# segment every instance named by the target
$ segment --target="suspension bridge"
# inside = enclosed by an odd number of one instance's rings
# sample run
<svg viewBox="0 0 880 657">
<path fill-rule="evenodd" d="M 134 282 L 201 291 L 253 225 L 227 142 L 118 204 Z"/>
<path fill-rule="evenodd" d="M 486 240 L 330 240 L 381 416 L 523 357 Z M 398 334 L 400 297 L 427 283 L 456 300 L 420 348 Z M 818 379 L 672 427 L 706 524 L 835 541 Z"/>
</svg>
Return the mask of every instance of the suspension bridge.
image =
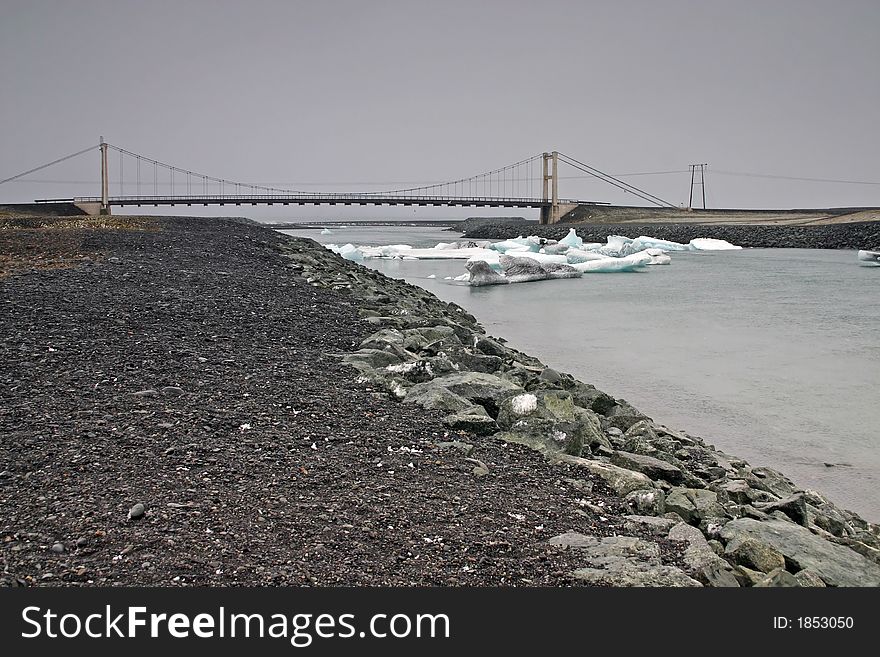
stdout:
<svg viewBox="0 0 880 657">
<path fill-rule="evenodd" d="M 392 190 L 347 193 L 300 191 L 229 180 L 171 165 L 106 142 L 101 138 L 100 143 L 0 181 L 0 185 L 97 150 L 100 155 L 101 184 L 100 195 L 36 199 L 37 204 L 72 203 L 89 214 L 110 214 L 112 206 L 275 205 L 358 205 L 540 208 L 541 223 L 555 223 L 578 206 L 602 204 L 592 201 L 562 198 L 559 194 L 560 166 L 564 165 L 621 189 L 652 205 L 673 208 L 677 206 L 574 158 L 557 151 L 541 153 L 497 169 L 450 181 Z M 111 180 L 111 164 L 116 166 Z"/>
</svg>

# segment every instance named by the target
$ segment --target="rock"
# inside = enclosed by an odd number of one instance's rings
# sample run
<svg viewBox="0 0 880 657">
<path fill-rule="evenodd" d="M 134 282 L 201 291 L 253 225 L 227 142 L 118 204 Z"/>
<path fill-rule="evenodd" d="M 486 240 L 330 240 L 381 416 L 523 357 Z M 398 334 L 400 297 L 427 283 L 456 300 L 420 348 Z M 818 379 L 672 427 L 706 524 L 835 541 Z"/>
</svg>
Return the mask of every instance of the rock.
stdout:
<svg viewBox="0 0 880 657">
<path fill-rule="evenodd" d="M 643 562 L 619 559 L 602 568 L 582 568 L 574 571 L 571 576 L 592 586 L 633 587 L 700 587 L 700 583 L 687 575 L 680 569 L 672 566 L 647 564 Z"/>
<path fill-rule="evenodd" d="M 491 338 L 484 336 L 477 336 L 474 340 L 474 349 L 486 355 L 504 358 L 508 357 L 511 353 L 509 349 L 504 346 L 499 342 Z"/>
<path fill-rule="evenodd" d="M 681 483 L 683 476 L 681 469 L 664 461 L 649 456 L 621 451 L 616 451 L 611 458 L 611 462 L 616 465 L 643 473 L 653 480 L 665 480 L 673 484 Z"/>
<path fill-rule="evenodd" d="M 718 503 L 716 493 L 707 489 L 680 488 L 676 487 L 666 493 L 666 509 L 679 514 L 688 524 L 698 524 L 703 518 L 715 516 L 722 516 L 726 515 L 724 507 Z"/>
<path fill-rule="evenodd" d="M 453 449 L 460 451 L 467 456 L 473 452 L 475 448 L 472 444 L 461 441 L 450 441 L 446 442 L 441 442 L 435 443 L 435 447 L 440 450 Z"/>
<path fill-rule="evenodd" d="M 817 536 L 807 529 L 794 523 L 772 519 L 761 522 L 746 517 L 730 521 L 722 531 L 722 537 L 731 551 L 736 550 L 737 544 L 748 539 L 754 539 L 769 546 L 781 553 L 791 568 L 798 570 L 810 569 L 829 586 L 880 586 L 880 566 L 847 547 L 834 544 Z"/>
<path fill-rule="evenodd" d="M 736 566 L 733 573 L 742 587 L 753 587 L 763 580 L 766 574 L 759 571 L 755 571 L 743 566 Z"/>
<path fill-rule="evenodd" d="M 498 431 L 498 426 L 494 420 L 488 415 L 482 407 L 478 406 L 472 406 L 462 411 L 443 418 L 443 423 L 452 429 L 468 431 L 477 435 L 490 435 Z"/>
<path fill-rule="evenodd" d="M 630 509 L 634 512 L 641 515 L 657 516 L 661 516 L 666 512 L 665 501 L 665 494 L 662 490 L 656 489 L 649 490 L 636 490 L 631 492 L 625 496 L 625 500 Z"/>
<path fill-rule="evenodd" d="M 793 521 L 805 527 L 809 525 L 806 502 L 803 493 L 799 493 L 770 504 L 761 509 L 766 513 L 770 514 L 776 511 L 780 511 Z"/>
<path fill-rule="evenodd" d="M 783 568 L 779 568 L 765 575 L 761 580 L 754 584 L 755 587 L 801 587 L 800 581 L 795 576 L 788 572 Z"/>
<path fill-rule="evenodd" d="M 738 504 L 747 504 L 753 501 L 757 498 L 756 492 L 751 488 L 745 480 L 730 480 L 709 487 L 716 492 L 721 501 L 729 501 Z"/>
<path fill-rule="evenodd" d="M 180 396 L 184 394 L 184 390 L 182 388 L 175 386 L 165 386 L 160 389 L 160 391 L 163 395 L 171 397 L 176 397 Z"/>
<path fill-rule="evenodd" d="M 624 523 L 624 528 L 628 531 L 636 532 L 645 530 L 659 537 L 665 537 L 669 531 L 676 523 L 670 519 L 651 516 L 637 515 L 623 515 Z"/>
<path fill-rule="evenodd" d="M 809 569 L 798 571 L 794 576 L 802 587 L 826 587 L 825 582 L 813 571 Z"/>
<path fill-rule="evenodd" d="M 401 331 L 394 329 L 383 329 L 368 336 L 365 340 L 361 342 L 360 347 L 364 349 L 384 350 L 387 345 L 391 344 L 403 347 L 405 336 Z"/>
<path fill-rule="evenodd" d="M 683 557 L 685 564 L 697 574 L 697 579 L 706 586 L 717 587 L 740 587 L 730 564 L 715 553 L 701 532 L 696 528 L 684 523 L 678 523 L 671 528 L 667 536 L 668 540 L 684 542 L 687 544 Z"/>
<path fill-rule="evenodd" d="M 55 553 L 60 554 L 65 552 L 65 548 L 64 544 L 60 542 L 57 542 L 51 546 L 51 551 Z"/>
<path fill-rule="evenodd" d="M 766 491 L 771 493 L 779 498 L 785 498 L 794 494 L 795 490 L 794 484 L 786 477 L 780 473 L 769 468 L 754 468 L 748 476 L 747 481 L 751 487 Z"/>
<path fill-rule="evenodd" d="M 408 391 L 408 395 L 415 393 L 420 394 L 428 390 L 444 389 L 454 393 L 476 404 L 481 405 L 493 416 L 497 413 L 497 409 L 502 400 L 523 391 L 521 387 L 491 374 L 470 372 L 460 372 L 436 378 L 431 381 L 415 385 Z"/>
<path fill-rule="evenodd" d="M 626 432 L 634 425 L 643 421 L 651 421 L 648 417 L 643 414 L 624 401 L 611 399 L 615 404 L 605 413 L 608 427 L 616 427 Z M 594 402 L 594 406 L 593 410 L 602 414 L 595 406 L 607 407 L 607 400 L 597 398 Z M 635 451 L 628 448 L 629 451 Z"/>
<path fill-rule="evenodd" d="M 474 405 L 468 400 L 452 392 L 445 388 L 439 387 L 422 386 L 416 385 L 409 389 L 402 403 L 414 403 L 428 409 L 435 409 L 457 413 L 473 407 Z"/>
<path fill-rule="evenodd" d="M 539 374 L 539 379 L 546 382 L 550 384 L 556 384 L 561 382 L 562 378 L 560 374 L 555 370 L 551 368 L 547 367 Z"/>
<path fill-rule="evenodd" d="M 754 539 L 746 539 L 739 541 L 735 541 L 728 544 L 725 553 L 732 561 L 738 564 L 763 573 L 769 573 L 779 568 L 785 568 L 785 559 L 780 552 L 764 543 Z"/>
<path fill-rule="evenodd" d="M 363 363 L 374 369 L 380 369 L 392 365 L 401 364 L 401 359 L 396 355 L 388 351 L 371 348 L 362 348 L 357 351 L 347 354 L 342 358 L 342 362 L 349 364 L 359 363 Z"/>
<path fill-rule="evenodd" d="M 653 485 L 650 479 L 644 474 L 602 462 L 563 454 L 556 455 L 556 460 L 564 462 L 586 470 L 600 477 L 619 496 L 624 497 L 635 490 L 648 489 L 653 489 Z"/>
<path fill-rule="evenodd" d="M 88 540 L 84 537 L 81 537 L 76 540 L 75 546 L 79 548 L 86 546 L 88 544 Z"/>
<path fill-rule="evenodd" d="M 574 404 L 570 393 L 563 390 L 536 390 L 532 393 L 526 393 L 509 397 L 501 403 L 498 413 L 498 423 L 501 427 L 520 434 L 530 435 L 529 441 L 544 445 L 539 450 L 549 452 L 562 450 L 575 456 L 580 456 L 584 446 L 591 448 L 610 445 L 601 430 L 600 422 L 595 414 Z"/>
<path fill-rule="evenodd" d="M 144 389 L 146 390 L 141 390 L 134 393 L 133 392 L 133 396 L 138 397 L 144 398 L 153 397 L 159 397 L 159 392 L 153 389 Z"/>
<path fill-rule="evenodd" d="M 145 507 L 143 503 L 138 503 L 131 507 L 128 513 L 128 518 L 133 520 L 140 518 L 145 515 Z"/>
</svg>

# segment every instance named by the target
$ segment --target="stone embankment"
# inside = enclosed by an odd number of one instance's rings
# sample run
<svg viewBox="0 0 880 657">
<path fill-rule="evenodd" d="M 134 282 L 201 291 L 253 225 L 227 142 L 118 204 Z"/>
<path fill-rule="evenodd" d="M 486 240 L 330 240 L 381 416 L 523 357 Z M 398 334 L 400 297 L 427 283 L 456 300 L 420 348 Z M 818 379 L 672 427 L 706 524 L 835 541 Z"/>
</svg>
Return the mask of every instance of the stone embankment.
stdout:
<svg viewBox="0 0 880 657">
<path fill-rule="evenodd" d="M 685 586 L 880 586 L 880 529 L 852 512 L 837 507 L 819 492 L 800 488 L 783 474 L 723 453 L 699 437 L 660 425 L 621 399 L 616 399 L 505 345 L 503 340 L 489 337 L 471 316 L 416 287 L 387 279 L 299 240 L 286 249 L 313 285 L 344 289 L 367 304 L 359 311 L 376 330 L 353 352 L 339 357 L 358 371 L 362 383 L 410 405 L 441 412 L 449 429 L 470 433 L 475 446 L 497 441 L 527 446 L 560 467 L 574 468 L 583 496 L 571 503 L 601 513 L 589 496 L 591 488 L 602 484 L 623 500 L 628 511 L 622 524 L 654 536 L 599 536 L 572 530 L 548 539 L 551 545 L 563 546 L 576 553 L 583 564 L 570 575 L 589 584 Z M 659 561 L 662 541 L 676 542 L 683 547 L 684 569 Z"/>
<path fill-rule="evenodd" d="M 619 224 L 585 223 L 542 225 L 535 222 L 509 220 L 469 219 L 462 227 L 464 238 L 501 240 L 530 235 L 560 240 L 573 228 L 585 242 L 605 242 L 609 235 L 620 235 L 635 238 L 643 235 L 683 243 L 696 238 L 718 238 L 744 247 L 779 248 L 863 249 L 874 250 L 880 246 L 880 222 L 862 222 L 804 226 L 782 225 L 761 225 L 670 223 L 623 223 Z"/>
</svg>

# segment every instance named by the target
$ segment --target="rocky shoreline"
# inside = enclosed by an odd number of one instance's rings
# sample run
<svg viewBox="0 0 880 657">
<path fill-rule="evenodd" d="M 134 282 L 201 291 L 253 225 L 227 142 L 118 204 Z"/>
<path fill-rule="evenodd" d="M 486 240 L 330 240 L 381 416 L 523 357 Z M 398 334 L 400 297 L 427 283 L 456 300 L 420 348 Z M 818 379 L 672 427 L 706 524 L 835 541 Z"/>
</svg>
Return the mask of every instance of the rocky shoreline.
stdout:
<svg viewBox="0 0 880 657">
<path fill-rule="evenodd" d="M 633 238 L 644 235 L 685 244 L 696 238 L 717 238 L 745 247 L 770 248 L 871 249 L 880 245 L 880 222 L 861 222 L 807 226 L 779 225 L 757 225 L 670 223 L 570 223 L 562 223 L 551 225 L 540 225 L 535 222 L 483 219 L 469 219 L 462 227 L 464 238 L 502 240 L 515 238 L 520 235 L 531 235 L 558 240 L 564 237 L 572 227 L 585 242 L 605 242 L 608 235 L 616 234 Z"/>
<path fill-rule="evenodd" d="M 698 437 L 658 425 L 635 408 L 491 338 L 471 315 L 423 290 L 340 258 L 311 240 L 288 237 L 255 225 L 219 219 L 149 218 L 107 227 L 57 220 L 0 227 L 4 260 L 15 262 L 0 279 L 4 372 L 1 382 L 0 585 L 179 585 L 880 586 L 880 528 L 830 503 L 818 492 L 801 490 L 781 474 L 720 452 Z M 63 259 L 52 254 L 63 243 Z"/>
</svg>

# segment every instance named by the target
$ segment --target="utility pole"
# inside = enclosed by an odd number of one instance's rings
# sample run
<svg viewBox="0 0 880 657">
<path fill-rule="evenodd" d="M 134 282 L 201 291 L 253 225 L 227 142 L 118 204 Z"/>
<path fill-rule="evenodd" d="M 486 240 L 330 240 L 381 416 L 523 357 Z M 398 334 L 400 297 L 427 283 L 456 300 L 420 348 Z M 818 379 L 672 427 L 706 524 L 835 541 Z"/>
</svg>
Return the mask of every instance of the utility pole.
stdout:
<svg viewBox="0 0 880 657">
<path fill-rule="evenodd" d="M 704 179 L 705 167 L 709 165 L 705 163 L 700 164 L 690 164 L 691 174 L 690 191 L 688 205 L 688 210 L 692 209 L 693 194 L 694 186 L 698 184 L 701 188 L 702 196 L 702 209 L 706 209 L 705 178 Z M 699 182 L 695 181 L 695 175 L 698 167 L 700 172 Z"/>
<path fill-rule="evenodd" d="M 110 215 L 109 196 L 108 154 L 108 145 L 104 140 L 103 136 L 100 137 L 101 163 L 101 200 L 100 215 Z"/>
</svg>

